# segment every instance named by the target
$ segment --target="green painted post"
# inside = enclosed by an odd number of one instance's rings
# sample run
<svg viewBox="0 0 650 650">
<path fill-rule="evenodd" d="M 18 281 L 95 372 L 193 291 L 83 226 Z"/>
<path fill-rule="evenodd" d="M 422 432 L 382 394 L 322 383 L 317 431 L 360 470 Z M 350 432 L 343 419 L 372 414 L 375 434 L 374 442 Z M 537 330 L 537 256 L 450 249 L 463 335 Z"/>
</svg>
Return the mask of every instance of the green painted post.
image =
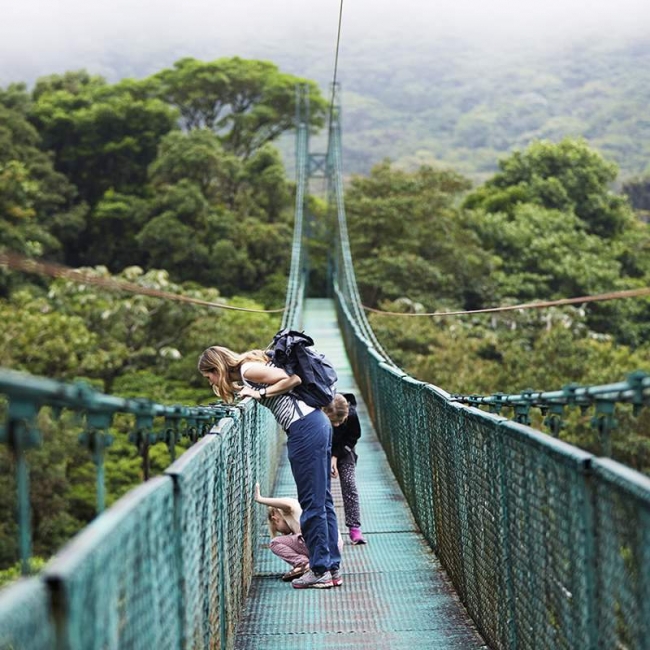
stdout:
<svg viewBox="0 0 650 650">
<path fill-rule="evenodd" d="M 183 434 L 188 437 L 193 445 L 199 438 L 198 429 L 198 425 L 196 416 L 192 417 L 188 417 L 186 420 L 186 428 Z"/>
<path fill-rule="evenodd" d="M 546 416 L 543 423 L 554 437 L 559 437 L 560 432 L 564 425 L 563 423 L 564 405 L 560 404 L 553 404 L 548 407 Z"/>
<path fill-rule="evenodd" d="M 517 624 L 514 603 L 511 553 L 510 524 L 510 519 L 507 495 L 508 491 L 507 484 L 507 465 L 505 455 L 504 435 L 497 435 L 496 439 L 499 485 L 500 519 L 499 529 L 501 533 L 500 538 L 501 549 L 505 571 L 504 583 L 506 591 L 505 597 L 507 616 L 508 649 L 517 650 Z"/>
<path fill-rule="evenodd" d="M 26 460 L 22 449 L 16 452 L 16 478 L 18 497 L 18 513 L 17 513 L 19 528 L 19 548 L 21 564 L 21 574 L 26 575 L 30 574 L 31 544 L 31 511 L 29 497 L 29 472 Z"/>
<path fill-rule="evenodd" d="M 96 510 L 97 514 L 101 513 L 105 508 L 105 452 L 107 447 L 111 446 L 114 438 L 107 432 L 111 425 L 113 414 L 112 412 L 102 411 L 104 412 L 89 412 L 86 417 L 87 431 L 83 433 L 79 436 L 79 442 L 88 448 L 91 452 L 93 462 L 96 467 Z"/>
<path fill-rule="evenodd" d="M 150 474 L 149 449 L 151 442 L 155 442 L 156 436 L 152 433 L 154 412 L 153 411 L 154 404 L 146 400 L 138 400 L 136 415 L 136 430 L 128 437 L 137 447 L 142 458 L 142 463 L 143 481 L 149 480 Z"/>
<path fill-rule="evenodd" d="M 531 407 L 530 403 L 519 403 L 514 406 L 515 418 L 515 422 L 526 425 L 530 425 L 531 423 L 529 412 Z"/>
<path fill-rule="evenodd" d="M 634 394 L 632 399 L 633 409 L 633 415 L 638 416 L 646 401 L 644 394 L 644 382 L 647 378 L 648 374 L 642 371 L 636 371 L 627 375 L 627 381 Z"/>
<path fill-rule="evenodd" d="M 30 574 L 30 564 L 32 548 L 30 493 L 29 480 L 29 469 L 25 455 L 26 449 L 40 445 L 40 434 L 36 428 L 35 421 L 39 408 L 38 404 L 32 400 L 18 398 L 12 396 L 9 401 L 7 420 L 7 442 L 14 456 L 16 464 L 17 512 L 17 518 L 19 529 L 19 550 L 22 575 Z"/>
<path fill-rule="evenodd" d="M 163 439 L 167 446 L 170 456 L 170 463 L 174 462 L 176 458 L 175 446 L 179 438 L 179 417 L 169 416 L 165 420 L 165 428 L 163 434 Z"/>
<path fill-rule="evenodd" d="M 596 428 L 599 434 L 603 456 L 611 457 L 612 453 L 611 431 L 616 428 L 618 423 L 614 416 L 615 408 L 615 402 L 609 400 L 597 399 L 595 405 L 595 413 L 591 420 L 591 424 Z"/>
</svg>

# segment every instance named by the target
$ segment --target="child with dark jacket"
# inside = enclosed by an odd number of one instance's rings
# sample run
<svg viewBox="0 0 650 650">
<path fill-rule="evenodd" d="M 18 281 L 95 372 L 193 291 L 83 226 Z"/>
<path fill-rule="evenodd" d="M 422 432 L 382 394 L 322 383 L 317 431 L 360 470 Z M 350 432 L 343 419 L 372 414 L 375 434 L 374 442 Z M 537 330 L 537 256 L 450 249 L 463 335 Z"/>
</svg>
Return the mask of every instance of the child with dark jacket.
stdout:
<svg viewBox="0 0 650 650">
<path fill-rule="evenodd" d="M 331 474 L 333 478 L 340 478 L 341 490 L 346 524 L 352 544 L 365 544 L 366 542 L 362 535 L 361 529 L 359 500 L 355 473 L 357 458 L 355 447 L 361 433 L 359 420 L 356 410 L 356 399 L 353 393 L 337 393 L 331 404 L 323 409 L 333 426 L 331 466 Z"/>
</svg>

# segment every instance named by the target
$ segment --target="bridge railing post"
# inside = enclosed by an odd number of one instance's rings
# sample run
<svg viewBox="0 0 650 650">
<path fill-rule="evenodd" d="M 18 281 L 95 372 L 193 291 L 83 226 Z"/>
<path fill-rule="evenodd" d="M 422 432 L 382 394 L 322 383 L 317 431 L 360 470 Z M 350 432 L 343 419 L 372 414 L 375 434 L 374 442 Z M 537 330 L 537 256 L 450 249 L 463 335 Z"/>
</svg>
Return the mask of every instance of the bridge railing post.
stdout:
<svg viewBox="0 0 650 650">
<path fill-rule="evenodd" d="M 104 464 L 106 449 L 112 445 L 113 441 L 113 436 L 108 433 L 113 419 L 113 412 L 107 411 L 100 411 L 98 412 L 89 412 L 86 416 L 86 431 L 79 435 L 79 442 L 85 446 L 90 450 L 96 469 L 96 510 L 99 515 L 105 508 L 105 464 Z"/>
<path fill-rule="evenodd" d="M 41 442 L 41 435 L 36 423 L 36 419 L 40 406 L 34 399 L 10 395 L 5 426 L 0 431 L 0 441 L 7 445 L 15 463 L 16 479 L 17 517 L 19 532 L 19 552 L 22 575 L 30 574 L 30 563 L 32 551 L 32 530 L 30 498 L 30 474 L 26 454 L 27 450 L 37 447 Z"/>
</svg>

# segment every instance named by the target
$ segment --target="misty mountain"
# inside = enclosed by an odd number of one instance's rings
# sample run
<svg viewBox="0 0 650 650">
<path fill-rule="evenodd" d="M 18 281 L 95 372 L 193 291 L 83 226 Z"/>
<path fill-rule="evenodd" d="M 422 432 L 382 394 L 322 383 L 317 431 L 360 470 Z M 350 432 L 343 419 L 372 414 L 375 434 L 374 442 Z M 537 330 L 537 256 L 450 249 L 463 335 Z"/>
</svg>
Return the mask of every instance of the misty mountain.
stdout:
<svg viewBox="0 0 650 650">
<path fill-rule="evenodd" d="M 650 172 L 650 117 L 646 106 L 650 105 L 650 40 L 602 44 L 586 42 L 547 49 L 492 50 L 451 40 L 437 43 L 404 43 L 390 47 L 348 47 L 341 73 L 345 169 L 354 172 L 367 172 L 371 166 L 386 156 L 406 169 L 429 163 L 451 166 L 476 180 L 484 179 L 497 168 L 497 160 L 512 150 L 525 148 L 534 138 L 558 141 L 566 136 L 582 137 L 609 159 L 619 164 L 621 179 Z M 322 62 L 307 63 L 293 72 L 320 80 Z"/>
<path fill-rule="evenodd" d="M 619 181 L 650 172 L 650 39 L 598 40 L 585 39 L 543 44 L 536 40 L 525 46 L 485 41 L 471 43 L 462 39 L 407 39 L 385 41 L 368 37 L 342 46 L 338 63 L 344 139 L 344 168 L 347 173 L 367 173 L 372 166 L 386 157 L 407 170 L 426 164 L 452 167 L 480 183 L 497 169 L 499 159 L 515 149 L 523 149 L 534 139 L 558 141 L 566 136 L 581 137 L 620 167 Z M 264 49 L 282 69 L 317 81 L 329 97 L 334 67 L 334 45 L 319 43 L 299 55 L 291 51 L 292 44 L 264 44 Z M 325 137 L 315 137 L 312 148 L 326 150 Z M 280 143 L 291 166 L 292 144 Z"/>
<path fill-rule="evenodd" d="M 337 79 L 341 85 L 345 169 L 346 173 L 367 173 L 372 166 L 387 157 L 406 170 L 425 164 L 451 166 L 479 183 L 497 169 L 498 159 L 514 149 L 523 149 L 534 139 L 560 140 L 563 136 L 580 136 L 620 166 L 620 180 L 650 172 L 650 45 L 649 39 L 557 40 L 544 45 L 536 39 L 525 46 L 506 39 L 470 41 L 466 39 L 407 37 L 387 39 L 371 34 L 343 41 L 339 55 Z M 205 60 L 236 55 L 273 61 L 284 71 L 316 80 L 328 97 L 334 69 L 334 39 L 281 40 L 262 33 L 259 38 L 241 42 L 235 37 L 215 44 L 197 43 L 194 50 L 162 44 L 153 49 L 145 43 L 132 43 L 124 50 L 107 49 L 66 69 L 86 68 L 113 81 L 126 77 L 142 78 L 170 66 L 183 55 Z M 287 139 L 278 144 L 291 170 L 293 142 Z M 325 151 L 325 138 L 323 134 L 312 139 L 313 151 Z M 19 61 L 12 68 L 13 80 L 23 63 Z M 60 60 L 51 72 L 63 72 Z M 24 81 L 33 83 L 26 66 Z"/>
</svg>

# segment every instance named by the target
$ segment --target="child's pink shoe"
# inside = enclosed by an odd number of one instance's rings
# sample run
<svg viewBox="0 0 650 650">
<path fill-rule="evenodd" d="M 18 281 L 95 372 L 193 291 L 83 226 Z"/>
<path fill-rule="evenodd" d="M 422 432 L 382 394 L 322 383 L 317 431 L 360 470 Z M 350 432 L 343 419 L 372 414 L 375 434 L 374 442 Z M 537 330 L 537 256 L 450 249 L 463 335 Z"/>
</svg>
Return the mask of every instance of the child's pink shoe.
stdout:
<svg viewBox="0 0 650 650">
<path fill-rule="evenodd" d="M 352 544 L 355 545 L 366 544 L 366 542 L 362 535 L 360 528 L 349 528 L 349 534 Z"/>
</svg>

